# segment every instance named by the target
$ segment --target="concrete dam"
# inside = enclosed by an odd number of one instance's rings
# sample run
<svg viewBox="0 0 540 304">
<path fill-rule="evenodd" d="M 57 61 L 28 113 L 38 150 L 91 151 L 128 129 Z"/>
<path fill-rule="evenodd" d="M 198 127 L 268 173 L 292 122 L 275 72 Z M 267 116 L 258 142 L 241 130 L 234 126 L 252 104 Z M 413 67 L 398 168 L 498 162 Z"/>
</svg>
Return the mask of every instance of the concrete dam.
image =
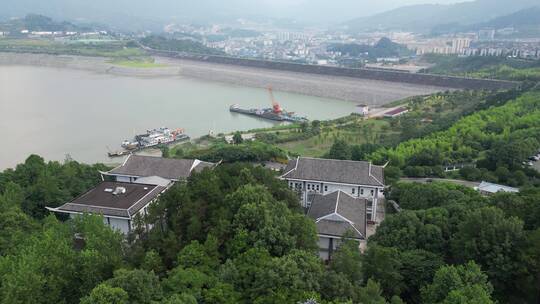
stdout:
<svg viewBox="0 0 540 304">
<path fill-rule="evenodd" d="M 240 66 L 265 69 L 330 76 L 345 77 L 373 80 L 404 83 L 427 86 L 463 90 L 467 89 L 472 90 L 505 90 L 517 87 L 521 83 L 510 81 L 460 77 L 418 73 L 413 73 L 394 71 L 363 68 L 348 68 L 302 64 L 286 62 L 239 58 L 223 56 L 207 55 L 202 55 L 190 53 L 183 53 L 168 51 L 164 51 L 144 48 L 153 55 L 179 59 Z"/>
</svg>

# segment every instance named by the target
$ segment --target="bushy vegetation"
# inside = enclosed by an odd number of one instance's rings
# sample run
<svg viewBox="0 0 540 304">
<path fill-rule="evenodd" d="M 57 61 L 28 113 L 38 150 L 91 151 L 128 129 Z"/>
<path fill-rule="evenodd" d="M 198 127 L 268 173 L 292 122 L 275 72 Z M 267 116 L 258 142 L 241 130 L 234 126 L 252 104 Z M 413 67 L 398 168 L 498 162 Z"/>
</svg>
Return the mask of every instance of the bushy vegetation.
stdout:
<svg viewBox="0 0 540 304">
<path fill-rule="evenodd" d="M 287 153 L 279 148 L 275 146 L 261 142 L 242 142 L 241 135 L 238 134 L 237 139 L 235 144 L 229 144 L 220 142 L 212 144 L 210 147 L 194 149 L 184 152 L 181 147 L 179 148 L 173 149 L 170 156 L 180 158 L 198 159 L 211 162 L 219 162 L 221 161 L 226 163 L 241 162 L 256 162 L 276 160 L 287 160 Z"/>
<path fill-rule="evenodd" d="M 402 57 L 412 55 L 414 51 L 408 50 L 406 46 L 398 44 L 393 42 L 387 38 L 381 38 L 374 46 L 361 44 L 338 44 L 330 45 L 328 48 L 329 51 L 338 52 L 345 56 L 358 57 L 365 58 L 373 61 L 379 58 L 398 57 Z"/>
<path fill-rule="evenodd" d="M 431 133 L 447 129 L 464 116 L 472 114 L 476 111 L 503 104 L 521 95 L 528 87 L 503 92 L 465 91 L 441 92 L 426 96 L 418 96 L 397 102 L 410 110 L 408 114 L 392 119 L 372 119 L 364 120 L 360 116 L 354 115 L 330 121 L 324 121 L 318 122 L 317 132 L 313 132 L 309 125 L 304 127 L 294 125 L 286 129 L 256 131 L 257 139 L 273 144 L 277 144 L 282 148 L 292 153 L 306 156 L 338 158 L 327 154 L 337 140 L 346 142 L 349 146 L 348 150 L 370 150 L 373 146 L 391 148 L 404 141 L 414 138 L 421 138 Z"/>
<path fill-rule="evenodd" d="M 15 202 L 27 215 L 37 218 L 43 218 L 46 213 L 45 206 L 57 207 L 62 204 L 87 190 L 101 181 L 99 171 L 106 171 L 110 168 L 100 164 L 90 166 L 67 160 L 63 163 L 55 162 L 45 162 L 44 159 L 36 155 L 32 155 L 26 159 L 25 163 L 17 165 L 15 169 L 8 169 L 0 173 L 0 193 L 17 193 L 15 194 L 9 194 L 16 198 Z"/>
<path fill-rule="evenodd" d="M 423 72 L 439 74 L 463 76 L 478 78 L 486 78 L 510 80 L 523 81 L 540 81 L 540 61 L 528 60 L 511 58 L 494 56 L 478 56 L 464 57 L 440 55 L 431 54 L 424 57 L 426 61 L 435 65 Z"/>
<path fill-rule="evenodd" d="M 534 303 L 538 298 L 538 280 L 540 272 L 538 261 L 539 254 L 537 242 L 540 235 L 539 207 L 540 192 L 536 189 L 518 194 L 498 194 L 489 198 L 484 198 L 474 191 L 463 187 L 440 183 L 426 184 L 400 183 L 395 185 L 390 193 L 390 198 L 398 202 L 404 211 L 387 217 L 369 242 L 368 251 L 374 250 L 378 253 L 380 262 L 384 258 L 391 265 L 373 278 L 382 282 L 382 278 L 392 277 L 396 280 L 387 287 L 391 290 L 402 286 L 401 297 L 409 303 L 496 303 Z M 443 264 L 450 265 L 439 268 Z"/>
<path fill-rule="evenodd" d="M 91 56 L 118 58 L 126 58 L 144 56 L 145 52 L 139 48 L 134 46 L 130 46 L 129 41 L 106 41 L 97 44 L 75 43 L 66 43 L 56 42 L 51 39 L 15 39 L 10 38 L 6 39 L 0 39 L 0 52 L 32 53 L 58 55 L 62 55 L 66 54 L 70 55 Z"/>
<path fill-rule="evenodd" d="M 162 36 L 152 35 L 141 39 L 141 43 L 145 46 L 153 49 L 167 51 L 182 52 L 202 54 L 211 55 L 223 55 L 224 53 L 217 49 L 207 47 L 201 43 L 192 39 L 176 39 L 164 37 Z"/>
<path fill-rule="evenodd" d="M 446 164 L 465 163 L 476 163 L 479 168 L 483 168 L 491 172 L 505 168 L 515 175 L 518 170 L 532 178 L 537 178 L 536 172 L 523 167 L 522 162 L 537 152 L 540 146 L 540 113 L 539 102 L 540 94 L 536 91 L 524 95 L 501 106 L 490 108 L 465 117 L 456 123 L 446 131 L 437 132 L 423 138 L 409 140 L 392 149 L 381 149 L 371 155 L 371 159 L 379 163 L 390 161 L 392 165 L 407 169 L 407 167 L 439 167 Z M 524 184 L 525 180 L 519 180 L 515 176 L 511 178 L 512 184 Z M 502 175 L 493 175 L 490 179 L 497 179 L 503 181 L 509 178 Z"/>
</svg>

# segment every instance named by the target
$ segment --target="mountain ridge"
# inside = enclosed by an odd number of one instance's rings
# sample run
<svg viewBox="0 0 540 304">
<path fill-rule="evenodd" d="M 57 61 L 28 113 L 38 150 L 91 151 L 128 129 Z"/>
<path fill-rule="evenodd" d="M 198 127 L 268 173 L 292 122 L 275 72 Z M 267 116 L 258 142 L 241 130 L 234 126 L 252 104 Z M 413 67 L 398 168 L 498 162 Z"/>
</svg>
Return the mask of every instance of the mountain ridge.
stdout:
<svg viewBox="0 0 540 304">
<path fill-rule="evenodd" d="M 371 16 L 354 19 L 349 21 L 344 24 L 351 32 L 372 29 L 401 30 L 410 30 L 422 32 L 428 32 L 438 25 L 450 24 L 471 25 L 486 22 L 495 18 L 510 14 L 526 8 L 538 5 L 538 0 L 517 0 L 510 2 L 506 0 L 477 0 L 475 1 L 444 5 L 440 4 L 431 4 L 407 6 L 388 11 Z"/>
</svg>

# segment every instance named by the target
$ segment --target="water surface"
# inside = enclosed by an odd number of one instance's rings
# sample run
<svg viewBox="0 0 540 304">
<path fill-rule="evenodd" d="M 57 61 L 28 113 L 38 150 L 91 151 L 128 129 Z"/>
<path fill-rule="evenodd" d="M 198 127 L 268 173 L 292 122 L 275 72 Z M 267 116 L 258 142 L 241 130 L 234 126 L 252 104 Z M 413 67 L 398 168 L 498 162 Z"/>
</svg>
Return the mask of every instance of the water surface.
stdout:
<svg viewBox="0 0 540 304">
<path fill-rule="evenodd" d="M 26 66 L 0 66 L 0 170 L 20 163 L 31 153 L 38 154 L 49 160 L 63 160 L 67 154 L 77 161 L 90 163 L 111 161 L 106 155 L 107 147 L 114 150 L 118 148 L 121 141 L 150 128 L 165 126 L 172 128 L 184 128 L 191 137 L 203 136 L 212 130 L 216 133 L 273 126 L 273 122 L 232 113 L 228 109 L 231 104 L 237 103 L 244 107 L 269 107 L 270 101 L 267 90 L 176 77 L 146 78 L 116 76 L 76 70 Z M 276 97 L 285 109 L 299 113 L 311 119 L 329 119 L 347 115 L 353 111 L 355 104 L 350 102 L 279 92 L 275 92 Z"/>
</svg>

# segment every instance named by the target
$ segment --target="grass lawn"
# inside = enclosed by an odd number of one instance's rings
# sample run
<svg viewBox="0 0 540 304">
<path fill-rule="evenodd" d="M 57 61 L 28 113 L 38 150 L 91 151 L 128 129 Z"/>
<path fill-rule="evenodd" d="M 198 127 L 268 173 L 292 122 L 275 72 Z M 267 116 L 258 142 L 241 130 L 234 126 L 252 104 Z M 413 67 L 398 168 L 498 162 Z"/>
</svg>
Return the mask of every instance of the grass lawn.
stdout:
<svg viewBox="0 0 540 304">
<path fill-rule="evenodd" d="M 7 38 L 5 39 L 0 39 L 0 51 L 16 52 L 21 53 L 39 53 L 57 55 L 69 55 L 92 56 L 100 57 L 123 58 L 145 56 L 146 54 L 144 51 L 138 48 L 130 47 L 126 47 L 126 41 L 113 41 L 96 44 L 74 43 L 63 43 L 55 41 L 51 39 L 17 39 Z"/>
<path fill-rule="evenodd" d="M 291 153 L 311 157 L 319 157 L 327 153 L 336 139 L 343 139 L 352 144 L 377 143 L 383 133 L 387 136 L 395 132 L 391 130 L 389 121 L 381 119 L 363 120 L 353 120 L 341 125 L 332 125 L 323 127 L 321 134 L 304 140 L 289 142 L 277 145 L 281 148 Z"/>
</svg>

